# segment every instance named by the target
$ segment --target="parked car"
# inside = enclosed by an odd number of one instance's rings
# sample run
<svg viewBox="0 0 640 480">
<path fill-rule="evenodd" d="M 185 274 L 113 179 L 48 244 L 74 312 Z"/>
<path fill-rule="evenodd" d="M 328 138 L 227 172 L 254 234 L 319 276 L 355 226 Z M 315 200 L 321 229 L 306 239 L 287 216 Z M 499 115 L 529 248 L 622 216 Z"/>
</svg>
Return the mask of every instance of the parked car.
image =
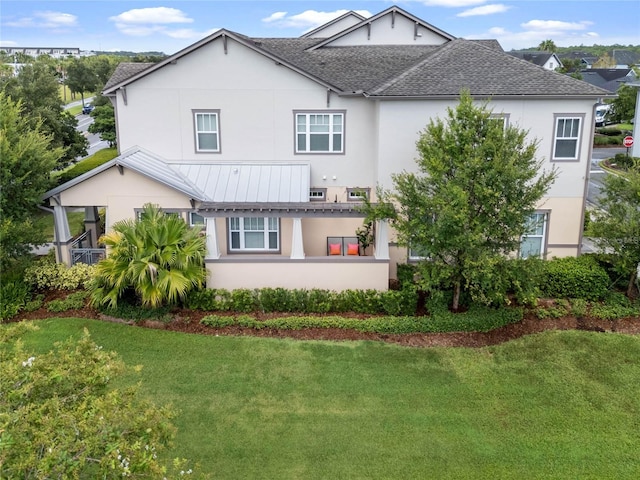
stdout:
<svg viewBox="0 0 640 480">
<path fill-rule="evenodd" d="M 93 111 L 94 107 L 92 104 L 88 103 L 83 106 L 82 111 L 83 114 L 89 114 Z"/>
</svg>

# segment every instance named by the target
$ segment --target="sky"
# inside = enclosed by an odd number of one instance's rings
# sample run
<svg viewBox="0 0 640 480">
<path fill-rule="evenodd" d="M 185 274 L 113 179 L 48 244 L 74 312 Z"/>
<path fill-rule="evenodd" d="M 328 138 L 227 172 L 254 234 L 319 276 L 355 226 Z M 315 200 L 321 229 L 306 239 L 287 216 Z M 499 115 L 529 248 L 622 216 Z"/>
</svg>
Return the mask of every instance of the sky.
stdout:
<svg viewBox="0 0 640 480">
<path fill-rule="evenodd" d="M 537 0 L 533 1 L 511 0 L 455 0 L 353 1 L 349 0 L 289 1 L 257 0 L 148 0 L 144 1 L 126 0 L 74 0 L 2 0 L 0 4 L 0 46 L 35 47 L 70 47 L 96 51 L 162 52 L 171 55 L 221 28 L 253 37 L 296 37 L 350 10 L 371 17 L 394 4 L 452 36 L 470 39 L 497 39 L 505 50 L 521 49 L 538 46 L 543 40 L 550 39 L 559 47 L 587 45 L 640 45 L 640 0 Z"/>
</svg>

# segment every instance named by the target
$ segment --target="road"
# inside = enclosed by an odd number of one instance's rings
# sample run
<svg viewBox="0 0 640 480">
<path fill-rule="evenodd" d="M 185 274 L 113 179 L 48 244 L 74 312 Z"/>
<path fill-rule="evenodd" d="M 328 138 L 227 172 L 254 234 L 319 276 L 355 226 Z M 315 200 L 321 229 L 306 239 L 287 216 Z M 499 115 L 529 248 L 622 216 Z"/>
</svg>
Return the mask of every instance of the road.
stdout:
<svg viewBox="0 0 640 480">
<path fill-rule="evenodd" d="M 599 197 L 601 193 L 603 178 L 609 174 L 598 165 L 602 160 L 613 157 L 618 153 L 626 153 L 627 148 L 617 147 L 615 148 L 594 148 L 592 155 L 590 174 L 587 196 L 587 201 L 590 206 L 598 207 L 599 203 Z"/>
<path fill-rule="evenodd" d="M 93 154 L 97 151 L 101 149 L 108 148 L 108 142 L 101 140 L 99 134 L 93 134 L 88 132 L 88 127 L 93 123 L 93 119 L 90 115 L 78 114 L 76 117 L 78 124 L 77 130 L 83 133 L 89 142 L 88 155 L 89 156 Z M 81 160 L 87 157 L 81 157 L 76 160 Z"/>
</svg>

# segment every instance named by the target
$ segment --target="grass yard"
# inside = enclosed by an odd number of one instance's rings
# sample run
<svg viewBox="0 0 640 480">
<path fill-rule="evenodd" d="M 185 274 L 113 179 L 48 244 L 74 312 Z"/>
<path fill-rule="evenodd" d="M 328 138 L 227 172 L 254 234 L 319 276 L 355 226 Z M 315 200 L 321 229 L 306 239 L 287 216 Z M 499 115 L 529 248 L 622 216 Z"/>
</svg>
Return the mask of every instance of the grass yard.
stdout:
<svg viewBox="0 0 640 480">
<path fill-rule="evenodd" d="M 319 479 L 366 478 L 385 479 L 633 479 L 640 478 L 640 337 L 575 331 L 552 331 L 481 349 L 448 348 L 416 349 L 371 342 L 312 342 L 246 337 L 197 336 L 82 319 L 51 319 L 37 322 L 41 329 L 23 337 L 27 348 L 46 352 L 55 341 L 78 335 L 87 326 L 96 344 L 117 351 L 128 365 L 144 365 L 141 374 L 128 376 L 124 381 L 142 380 L 143 391 L 159 403 L 171 403 L 181 411 L 175 422 L 179 432 L 171 456 L 183 456 L 198 463 L 216 479 Z"/>
</svg>

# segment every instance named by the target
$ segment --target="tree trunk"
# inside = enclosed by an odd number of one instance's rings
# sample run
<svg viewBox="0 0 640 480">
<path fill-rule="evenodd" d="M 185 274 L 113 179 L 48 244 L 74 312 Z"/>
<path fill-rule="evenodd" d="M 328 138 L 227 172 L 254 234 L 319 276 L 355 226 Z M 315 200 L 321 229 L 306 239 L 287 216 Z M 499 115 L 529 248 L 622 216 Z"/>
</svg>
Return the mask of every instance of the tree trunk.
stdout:
<svg viewBox="0 0 640 480">
<path fill-rule="evenodd" d="M 452 311 L 457 312 L 459 308 L 459 304 L 461 292 L 461 283 L 460 281 L 456 281 L 454 285 L 454 291 L 453 298 Z"/>
<path fill-rule="evenodd" d="M 638 273 L 634 270 L 631 275 L 629 281 L 627 290 L 626 294 L 627 298 L 632 299 L 634 298 L 635 294 L 634 290 L 635 288 L 635 282 L 637 274 Z"/>
</svg>

